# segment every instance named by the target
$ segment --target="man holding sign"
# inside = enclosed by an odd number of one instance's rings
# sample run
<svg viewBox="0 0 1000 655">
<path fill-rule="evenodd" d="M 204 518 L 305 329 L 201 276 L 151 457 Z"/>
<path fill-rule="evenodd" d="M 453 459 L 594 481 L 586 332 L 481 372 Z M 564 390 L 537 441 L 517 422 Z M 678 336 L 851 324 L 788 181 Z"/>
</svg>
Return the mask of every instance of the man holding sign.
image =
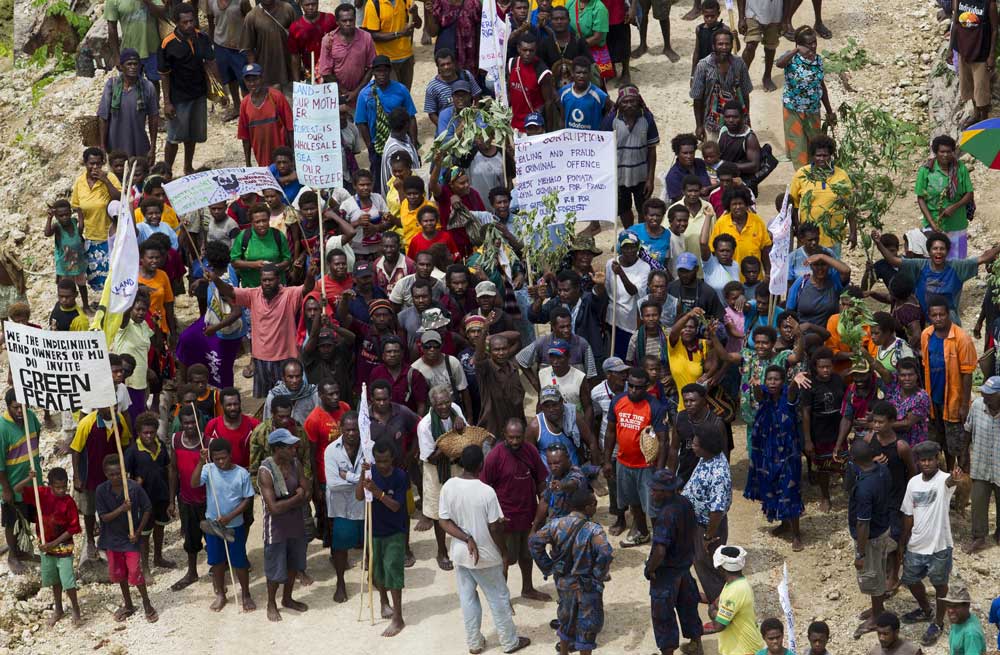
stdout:
<svg viewBox="0 0 1000 655">
<path fill-rule="evenodd" d="M 5 395 L 6 412 L 0 418 L 0 486 L 2 490 L 2 502 L 0 506 L 0 522 L 3 526 L 6 542 L 9 546 L 8 563 L 9 570 L 17 576 L 26 572 L 23 561 L 30 556 L 19 548 L 15 527 L 20 516 L 31 522 L 35 521 L 35 507 L 24 502 L 22 494 L 14 489 L 20 488 L 22 482 L 30 478 L 32 467 L 38 480 L 42 475 L 38 454 L 38 444 L 40 424 L 35 414 L 16 399 L 15 389 L 9 389 Z M 25 411 L 30 432 L 30 442 L 25 436 Z"/>
</svg>

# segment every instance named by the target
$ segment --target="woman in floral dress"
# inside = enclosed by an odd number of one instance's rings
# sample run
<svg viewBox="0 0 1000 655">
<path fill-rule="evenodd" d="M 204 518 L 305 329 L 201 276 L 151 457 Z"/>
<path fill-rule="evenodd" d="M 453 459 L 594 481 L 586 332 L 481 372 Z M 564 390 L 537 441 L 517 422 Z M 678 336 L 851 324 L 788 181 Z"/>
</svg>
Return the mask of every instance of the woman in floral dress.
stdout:
<svg viewBox="0 0 1000 655">
<path fill-rule="evenodd" d="M 836 124 L 836 115 L 833 111 L 825 83 L 822 57 L 817 52 L 817 36 L 812 27 L 802 26 L 795 31 L 795 48 L 778 58 L 774 65 L 784 70 L 783 113 L 786 153 L 796 169 L 809 164 L 807 147 L 809 140 L 821 133 L 820 108 L 821 103 L 826 112 L 827 121 L 831 125 Z"/>
</svg>

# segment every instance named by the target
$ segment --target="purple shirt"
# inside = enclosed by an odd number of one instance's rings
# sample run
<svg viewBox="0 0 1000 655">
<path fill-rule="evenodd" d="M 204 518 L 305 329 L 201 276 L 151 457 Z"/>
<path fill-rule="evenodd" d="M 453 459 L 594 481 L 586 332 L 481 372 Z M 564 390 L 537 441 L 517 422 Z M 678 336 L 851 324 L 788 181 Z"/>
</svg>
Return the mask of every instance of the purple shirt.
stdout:
<svg viewBox="0 0 1000 655">
<path fill-rule="evenodd" d="M 925 389 L 919 387 L 916 393 L 908 397 L 904 396 L 895 374 L 892 382 L 886 389 L 886 399 L 897 409 L 897 420 L 901 420 L 909 413 L 913 413 L 920 417 L 914 425 L 907 430 L 900 429 L 896 431 L 898 437 L 904 440 L 911 446 L 915 445 L 928 439 L 928 419 L 930 408 L 930 397 Z"/>
<path fill-rule="evenodd" d="M 241 339 L 224 340 L 214 336 L 205 336 L 203 331 L 205 327 L 204 318 L 200 317 L 179 335 L 176 350 L 176 359 L 187 367 L 200 363 L 209 368 L 209 384 L 220 389 L 232 386 L 234 365 L 241 349 Z"/>
<path fill-rule="evenodd" d="M 504 516 L 508 521 L 506 528 L 507 532 L 518 532 L 530 530 L 537 507 L 537 490 L 547 476 L 547 472 L 534 445 L 524 442 L 517 451 L 513 451 L 503 443 L 499 443 L 488 453 L 479 480 L 495 489 Z"/>
</svg>

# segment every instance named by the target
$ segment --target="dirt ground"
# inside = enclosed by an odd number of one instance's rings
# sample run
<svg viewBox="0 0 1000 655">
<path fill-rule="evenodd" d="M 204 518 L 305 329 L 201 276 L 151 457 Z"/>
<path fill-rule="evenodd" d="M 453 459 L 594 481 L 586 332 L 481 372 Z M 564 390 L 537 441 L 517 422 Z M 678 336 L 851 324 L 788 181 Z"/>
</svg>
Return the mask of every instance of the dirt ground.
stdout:
<svg viewBox="0 0 1000 655">
<path fill-rule="evenodd" d="M 0 575 L 0 652 L 39 654 L 185 652 L 235 653 L 270 649 L 297 652 L 329 647 L 378 655 L 398 652 L 461 653 L 466 651 L 453 573 L 439 571 L 433 561 L 433 533 L 412 533 L 418 564 L 407 571 L 404 604 L 405 630 L 392 640 L 379 637 L 386 620 L 359 620 L 359 567 L 349 571 L 349 603 L 338 606 L 332 602 L 333 568 L 316 542 L 310 548 L 309 571 L 317 583 L 296 595 L 311 607 L 304 615 L 285 610 L 282 624 L 269 624 L 262 609 L 245 617 L 231 604 L 218 615 L 207 609 L 213 597 L 207 576 L 180 594 L 168 590 L 180 573 L 158 571 L 150 591 L 161 621 L 149 626 L 140 615 L 119 626 L 110 617 L 119 599 L 113 586 L 87 582 L 80 588 L 86 624 L 77 632 L 65 620 L 51 631 L 43 627 L 51 596 L 47 589 L 29 600 L 14 600 L 12 575 Z M 730 541 L 749 549 L 748 572 L 756 593 L 757 617 L 782 616 L 776 593 L 783 563 L 788 563 L 799 653 L 806 648 L 804 629 L 814 619 L 828 620 L 833 631 L 829 652 L 861 654 L 877 642 L 872 634 L 856 642 L 850 637 L 867 599 L 859 594 L 854 578 L 852 544 L 846 528 L 846 498 L 838 491 L 832 513 L 819 513 L 815 488 L 806 487 L 807 510 L 801 521 L 806 550 L 793 554 L 789 542 L 772 537 L 757 505 L 744 501 L 741 494 L 746 474 L 745 429 L 737 425 L 733 464 L 735 497 L 729 517 Z M 0 182 L 1 230 L 37 272 L 51 268 L 51 247 L 41 235 L 43 203 L 67 189 L 78 169 L 79 136 L 74 120 L 95 108 L 102 81 L 65 78 L 52 85 L 34 108 L 30 103 L 31 74 L 15 71 L 6 87 L 0 85 L 0 124 L 0 167 L 9 174 Z M 850 34 L 866 47 L 876 63 L 852 76 L 853 93 L 834 77 L 828 78 L 834 105 L 863 98 L 886 107 L 897 107 L 903 74 L 919 80 L 933 64 L 919 56 L 934 49 L 934 5 L 920 0 L 902 0 L 888 13 L 866 3 L 827 0 L 823 16 L 836 37 L 819 48 L 838 50 Z M 687 83 L 695 24 L 678 19 L 690 7 L 686 2 L 674 9 L 674 46 L 683 60 L 671 65 L 663 55 L 651 54 L 632 62 L 632 75 L 656 117 L 663 142 L 658 150 L 658 170 L 663 174 L 673 161 L 668 138 L 694 127 Z M 605 653 L 652 653 L 655 649 L 649 614 L 648 586 L 640 573 L 648 548 L 617 549 L 604 599 L 607 622 L 598 642 Z M 995 574 L 999 550 L 995 548 L 975 556 L 956 555 L 955 573 L 970 585 L 977 613 L 984 619 L 990 600 L 1000 592 Z M 555 639 L 547 624 L 555 613 L 555 603 L 528 602 L 514 597 L 518 630 L 534 642 L 524 653 L 551 653 Z M 972 226 L 970 252 L 980 252 L 997 239 L 995 199 L 988 171 L 974 170 L 980 220 Z M 783 151 L 780 94 L 757 91 L 752 95 L 752 121 L 761 141 Z M 195 164 L 217 167 L 242 162 L 242 148 L 234 138 L 235 124 L 222 127 L 213 115 L 211 142 L 199 148 Z M 251 532 L 252 591 L 260 608 L 265 604 L 260 522 Z M 887 224 L 898 232 L 915 225 L 918 216 L 912 193 L 898 201 Z M 49 274 L 32 276 L 30 297 L 38 315 L 55 300 Z M 785 161 L 762 187 L 761 206 L 766 209 L 791 177 L 791 166 Z M 414 99 L 419 110 L 426 81 L 434 74 L 429 47 L 419 47 Z M 975 320 L 983 282 L 970 282 L 963 313 L 968 326 Z M 968 519 L 953 513 L 953 530 L 957 546 L 969 540 Z M 169 527 L 167 556 L 179 563 L 184 559 L 174 524 Z M 888 602 L 889 609 L 902 613 L 916 606 L 905 590 Z M 489 616 L 483 620 L 490 653 L 500 652 Z M 426 147 L 433 135 L 424 114 L 419 117 L 421 139 Z M 179 315 L 192 317 L 192 303 L 187 297 L 179 301 Z M 813 21 L 811 7 L 802 7 L 795 24 Z M 659 52 L 660 36 L 655 28 L 650 30 L 651 52 Z M 758 85 L 762 69 L 762 52 L 750 71 Z M 918 639 L 924 626 L 904 627 L 906 637 Z M 552 581 L 542 582 L 536 572 L 536 585 L 554 595 Z M 717 653 L 715 638 L 705 638 L 706 653 Z M 596 518 L 607 525 L 606 496 Z M 42 452 L 51 453 L 53 435 L 47 432 Z M 519 573 L 512 568 L 510 588 L 519 589 Z M 927 655 L 946 653 L 944 638 Z M 897 57 L 905 58 L 913 70 L 894 66 Z M 860 254 L 846 255 L 859 272 Z M 599 240 L 607 250 L 612 236 L 605 232 Z M 924 121 L 919 111 L 908 108 L 917 120 Z M 332 10 L 334 3 L 324 0 L 323 9 Z M 990 644 L 996 633 L 987 629 Z M 46 465 L 64 464 L 51 458 Z"/>
</svg>

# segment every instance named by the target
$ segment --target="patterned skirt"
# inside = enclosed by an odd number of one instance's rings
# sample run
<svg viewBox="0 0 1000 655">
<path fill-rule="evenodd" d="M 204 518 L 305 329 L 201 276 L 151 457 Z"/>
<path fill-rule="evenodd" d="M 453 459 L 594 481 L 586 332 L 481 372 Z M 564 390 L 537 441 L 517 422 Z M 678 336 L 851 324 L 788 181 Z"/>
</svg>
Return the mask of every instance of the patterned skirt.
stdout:
<svg viewBox="0 0 1000 655">
<path fill-rule="evenodd" d="M 102 292 L 109 269 L 109 242 L 86 241 L 87 247 L 86 251 L 87 259 L 87 269 L 86 271 L 88 283 L 91 289 L 98 293 Z"/>
<path fill-rule="evenodd" d="M 809 163 L 808 148 L 808 142 L 821 133 L 820 113 L 801 113 L 792 111 L 782 106 L 786 153 L 796 170 Z"/>
</svg>

